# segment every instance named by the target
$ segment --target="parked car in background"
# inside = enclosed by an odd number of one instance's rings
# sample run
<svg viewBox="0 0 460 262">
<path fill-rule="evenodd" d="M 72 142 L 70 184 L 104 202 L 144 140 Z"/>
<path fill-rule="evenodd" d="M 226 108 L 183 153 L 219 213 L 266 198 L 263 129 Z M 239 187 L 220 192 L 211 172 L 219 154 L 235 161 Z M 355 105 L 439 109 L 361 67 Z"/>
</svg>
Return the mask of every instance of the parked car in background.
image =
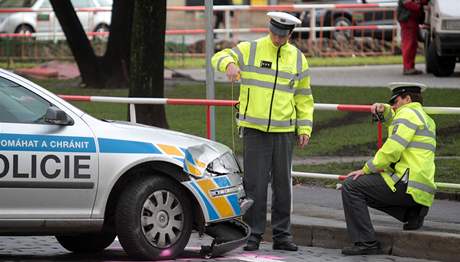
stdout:
<svg viewBox="0 0 460 262">
<path fill-rule="evenodd" d="M 379 25 L 396 25 L 395 14 L 395 9 L 379 9 L 374 9 L 368 10 L 358 9 L 317 9 L 315 26 L 320 27 L 356 26 Z M 360 36 L 382 38 L 391 41 L 394 35 L 394 30 L 390 29 L 368 30 L 370 29 L 358 29 L 356 30 L 348 30 L 323 32 L 323 37 L 330 37 L 335 39 L 344 38 L 348 39 L 352 36 Z M 360 4 L 383 3 L 397 3 L 397 0 L 301 0 L 300 4 Z M 310 27 L 310 15 L 308 10 L 296 15 L 302 20 L 302 27 Z M 309 32 L 303 32 L 301 33 L 294 33 L 293 37 L 309 38 Z M 315 35 L 320 36 L 319 31 Z"/>
<path fill-rule="evenodd" d="M 460 1 L 456 0 L 432 0 L 429 5 L 426 20 L 427 26 L 425 29 L 425 45 L 426 69 L 427 73 L 433 73 L 436 77 L 451 76 L 455 69 L 456 63 L 460 61 Z"/>
<path fill-rule="evenodd" d="M 51 33 L 62 32 L 59 22 L 53 11 L 49 0 L 0 0 L 0 9 L 16 9 L 21 8 L 32 9 L 34 12 L 14 12 L 0 13 L 0 33 Z M 76 11 L 83 27 L 86 32 L 108 32 L 111 19 L 111 12 L 105 11 Z M 111 8 L 113 0 L 71 0 L 75 9 L 84 8 L 96 8 L 107 7 Z"/>
</svg>

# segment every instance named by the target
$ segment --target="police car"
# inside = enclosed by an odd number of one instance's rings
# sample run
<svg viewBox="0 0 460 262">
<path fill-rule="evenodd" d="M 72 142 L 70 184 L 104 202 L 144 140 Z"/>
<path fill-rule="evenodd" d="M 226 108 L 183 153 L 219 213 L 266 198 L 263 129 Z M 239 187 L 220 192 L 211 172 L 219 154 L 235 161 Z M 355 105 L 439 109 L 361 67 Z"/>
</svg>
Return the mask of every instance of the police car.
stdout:
<svg viewBox="0 0 460 262">
<path fill-rule="evenodd" d="M 74 252 L 98 252 L 109 246 L 117 236 L 124 250 L 134 258 L 147 259 L 174 258 L 182 252 L 188 241 L 192 230 L 214 237 L 212 245 L 201 248 L 205 255 L 217 255 L 242 245 L 250 234 L 248 226 L 236 219 L 250 206 L 251 200 L 246 199 L 242 188 L 241 169 L 231 150 L 224 145 L 205 139 L 177 132 L 127 122 L 99 120 L 92 117 L 55 95 L 24 78 L 0 68 L 0 235 L 54 235 L 63 247 Z"/>
</svg>

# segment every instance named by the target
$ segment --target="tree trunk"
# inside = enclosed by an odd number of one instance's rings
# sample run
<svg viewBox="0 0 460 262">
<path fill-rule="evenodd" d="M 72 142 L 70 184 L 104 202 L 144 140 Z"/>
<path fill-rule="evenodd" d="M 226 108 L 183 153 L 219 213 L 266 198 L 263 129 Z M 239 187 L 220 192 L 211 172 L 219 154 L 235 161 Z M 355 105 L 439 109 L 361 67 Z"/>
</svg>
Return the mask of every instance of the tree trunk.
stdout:
<svg viewBox="0 0 460 262">
<path fill-rule="evenodd" d="M 83 83 L 89 86 L 97 87 L 102 85 L 102 80 L 99 68 L 99 62 L 89 41 L 70 0 L 50 0 L 50 2 L 63 30 L 70 48 L 79 68 Z"/>
<path fill-rule="evenodd" d="M 109 39 L 108 40 L 106 52 L 102 58 L 102 69 L 104 72 L 105 88 L 128 88 L 130 62 L 131 42 L 133 13 L 135 0 L 114 0 L 112 8 L 112 14 Z"/>
<path fill-rule="evenodd" d="M 160 98 L 164 97 L 164 62 L 165 40 L 166 18 L 166 0 L 136 0 L 135 4 L 134 11 L 131 45 L 136 47 L 131 50 L 130 86 L 129 97 L 155 97 Z M 168 126 L 166 118 L 164 105 L 138 105 L 136 108 L 136 117 L 138 122 L 151 125 L 167 128 Z"/>
</svg>

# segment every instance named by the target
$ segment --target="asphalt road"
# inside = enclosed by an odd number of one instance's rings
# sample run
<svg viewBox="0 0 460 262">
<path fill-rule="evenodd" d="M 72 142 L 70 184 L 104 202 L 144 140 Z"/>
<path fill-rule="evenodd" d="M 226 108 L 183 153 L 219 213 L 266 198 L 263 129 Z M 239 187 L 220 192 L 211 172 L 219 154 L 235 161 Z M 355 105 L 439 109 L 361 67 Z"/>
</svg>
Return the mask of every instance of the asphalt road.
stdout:
<svg viewBox="0 0 460 262">
<path fill-rule="evenodd" d="M 309 261 L 313 262 L 340 261 L 351 261 L 355 262 L 368 261 L 391 262 L 416 262 L 431 261 L 411 258 L 405 258 L 385 255 L 371 256 L 347 257 L 340 254 L 340 250 L 311 247 L 300 247 L 299 252 L 276 252 L 272 250 L 271 243 L 262 243 L 261 250 L 254 252 L 244 252 L 241 248 L 233 251 L 222 257 L 210 259 L 204 259 L 199 256 L 198 249 L 201 240 L 193 236 L 191 242 L 182 256 L 175 261 L 231 261 L 235 262 L 239 261 L 256 262 L 277 262 L 281 261 L 292 262 L 298 262 Z M 0 237 L 0 261 L 86 261 L 108 261 L 112 262 L 123 261 L 135 261 L 130 259 L 122 249 L 118 242 L 116 241 L 102 253 L 90 255 L 76 255 L 69 252 L 62 248 L 57 242 L 54 237 L 41 236 L 39 237 Z"/>
<path fill-rule="evenodd" d="M 431 74 L 424 74 L 413 76 L 406 76 L 402 75 L 402 65 L 384 65 L 333 67 L 311 67 L 311 82 L 312 86 L 335 86 L 358 87 L 384 87 L 391 82 L 418 82 L 426 84 L 429 88 L 447 88 L 460 89 L 460 63 L 458 63 L 454 74 L 449 77 L 436 77 Z M 201 69 L 182 69 L 175 71 L 186 76 L 190 79 L 197 81 L 206 81 L 205 68 Z M 224 73 L 215 72 L 214 76 L 216 82 L 228 82 Z M 165 75 L 166 79 L 171 78 L 173 73 L 169 70 L 165 70 Z M 419 69 L 424 69 L 424 65 L 420 64 L 415 66 Z"/>
</svg>

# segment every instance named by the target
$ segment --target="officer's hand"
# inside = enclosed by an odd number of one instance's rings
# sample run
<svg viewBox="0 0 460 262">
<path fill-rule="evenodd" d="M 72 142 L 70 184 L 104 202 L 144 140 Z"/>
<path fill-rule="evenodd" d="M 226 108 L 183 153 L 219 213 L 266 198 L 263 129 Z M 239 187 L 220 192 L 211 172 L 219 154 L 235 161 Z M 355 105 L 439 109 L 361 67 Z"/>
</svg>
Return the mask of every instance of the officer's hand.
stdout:
<svg viewBox="0 0 460 262">
<path fill-rule="evenodd" d="M 380 103 L 374 103 L 371 107 L 371 112 L 372 114 L 383 113 L 385 109 L 384 104 Z"/>
<path fill-rule="evenodd" d="M 301 135 L 299 135 L 298 138 L 298 144 L 301 149 L 302 149 L 308 144 L 309 140 L 309 136 L 305 134 Z"/>
<path fill-rule="evenodd" d="M 359 177 L 366 174 L 364 172 L 361 168 L 360 170 L 357 170 L 349 173 L 349 175 L 348 173 L 346 177 L 348 178 L 349 177 L 353 177 L 353 180 L 355 180 Z"/>
<path fill-rule="evenodd" d="M 240 68 L 236 65 L 234 63 L 230 63 L 227 67 L 226 71 L 226 75 L 228 79 L 229 80 L 233 82 L 238 81 L 240 78 Z"/>
</svg>

